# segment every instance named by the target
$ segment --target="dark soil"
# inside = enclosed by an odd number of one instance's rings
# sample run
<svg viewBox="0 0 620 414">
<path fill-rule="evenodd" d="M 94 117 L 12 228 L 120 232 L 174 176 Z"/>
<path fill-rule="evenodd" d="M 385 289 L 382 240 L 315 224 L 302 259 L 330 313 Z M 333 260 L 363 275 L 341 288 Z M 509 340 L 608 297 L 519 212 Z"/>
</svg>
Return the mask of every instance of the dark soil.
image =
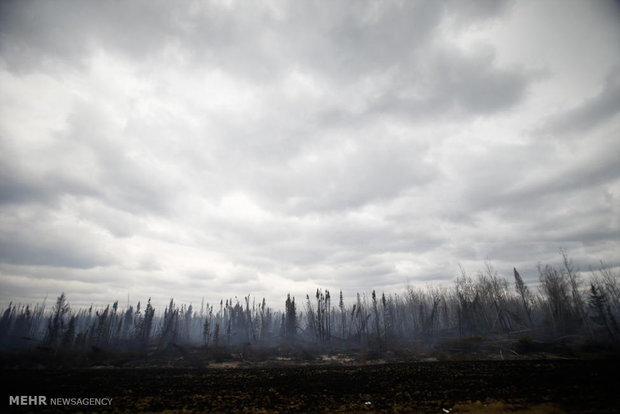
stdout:
<svg viewBox="0 0 620 414">
<path fill-rule="evenodd" d="M 9 412 L 55 412 L 60 411 L 111 412 L 162 411 L 167 410 L 191 412 L 361 412 L 371 410 L 386 412 L 498 412 L 533 408 L 532 412 L 620 413 L 620 367 L 617 360 L 523 360 L 519 361 L 445 361 L 343 366 L 303 366 L 214 369 L 143 368 L 63 369 L 5 369 L 2 376 L 7 380 L 3 410 Z M 42 395 L 48 398 L 59 397 L 110 397 L 114 400 L 109 407 L 49 406 L 9 407 L 9 395 Z"/>
</svg>

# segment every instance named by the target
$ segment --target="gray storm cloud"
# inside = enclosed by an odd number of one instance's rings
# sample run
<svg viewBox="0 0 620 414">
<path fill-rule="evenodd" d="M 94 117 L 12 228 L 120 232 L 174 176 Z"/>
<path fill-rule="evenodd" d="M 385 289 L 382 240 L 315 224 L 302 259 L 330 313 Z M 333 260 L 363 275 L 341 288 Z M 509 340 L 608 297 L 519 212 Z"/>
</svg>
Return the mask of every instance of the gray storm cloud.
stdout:
<svg viewBox="0 0 620 414">
<path fill-rule="evenodd" d="M 584 270 L 601 260 L 620 265 L 620 82 L 620 27 L 614 2 L 461 2 L 457 1 L 249 2 L 224 1 L 190 2 L 4 1 L 0 9 L 0 300 L 28 302 L 65 291 L 73 302 L 85 304 L 145 295 L 162 304 L 171 296 L 184 303 L 249 294 L 278 301 L 288 292 L 300 295 L 320 287 L 343 290 L 348 297 L 359 291 L 397 291 L 408 284 L 449 281 L 457 274 L 459 264 L 475 272 L 487 258 L 506 275 L 516 265 L 528 281 L 536 281 L 535 264 L 559 260 L 558 250 L 564 247 Z"/>
</svg>

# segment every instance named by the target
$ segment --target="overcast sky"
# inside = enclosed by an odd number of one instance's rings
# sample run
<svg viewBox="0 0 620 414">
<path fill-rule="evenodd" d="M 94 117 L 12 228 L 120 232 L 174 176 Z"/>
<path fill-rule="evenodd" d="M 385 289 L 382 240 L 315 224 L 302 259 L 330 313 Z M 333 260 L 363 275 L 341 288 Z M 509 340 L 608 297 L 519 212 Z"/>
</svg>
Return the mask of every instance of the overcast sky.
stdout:
<svg viewBox="0 0 620 414">
<path fill-rule="evenodd" d="M 288 291 L 300 298 L 320 286 L 352 296 L 357 291 L 400 292 L 407 284 L 448 283 L 459 273 L 459 264 L 474 275 L 486 259 L 508 278 L 515 265 L 529 282 L 537 281 L 536 263 L 557 263 L 564 247 L 583 271 L 602 260 L 617 266 L 620 258 L 620 7 L 604 1 L 288 1 L 148 1 L 122 2 L 92 1 L 1 1 L 0 12 L 0 301 L 34 302 L 66 292 L 73 305 L 153 298 L 160 305 L 171 297 L 184 304 L 250 294 L 265 297 L 278 308 Z"/>
</svg>

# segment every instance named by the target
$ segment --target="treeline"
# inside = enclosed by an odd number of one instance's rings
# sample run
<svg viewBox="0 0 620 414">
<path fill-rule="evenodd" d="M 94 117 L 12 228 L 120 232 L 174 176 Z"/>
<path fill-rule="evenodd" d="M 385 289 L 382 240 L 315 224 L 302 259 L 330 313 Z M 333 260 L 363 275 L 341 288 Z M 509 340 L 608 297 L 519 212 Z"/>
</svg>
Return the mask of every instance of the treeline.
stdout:
<svg viewBox="0 0 620 414">
<path fill-rule="evenodd" d="M 220 301 L 216 304 L 202 304 L 198 311 L 192 306 L 178 305 L 172 300 L 162 313 L 155 310 L 150 301 L 121 309 L 116 302 L 105 307 L 73 310 L 63 292 L 48 310 L 45 305 L 9 305 L 0 316 L 0 347 L 4 349 L 18 349 L 37 347 L 68 350 L 99 349 L 166 349 L 173 346 L 189 345 L 215 349 L 243 345 L 269 346 L 312 346 L 343 350 L 364 347 L 383 349 L 398 347 L 432 346 L 446 340 L 475 336 L 482 337 L 516 335 L 545 340 L 571 335 L 579 335 L 599 341 L 614 342 L 620 340 L 620 271 L 602 265 L 587 282 L 564 253 L 561 266 L 540 265 L 538 269 L 540 284 L 535 288 L 526 285 L 516 268 L 509 282 L 488 265 L 474 277 L 462 270 L 451 287 L 408 288 L 404 294 L 358 293 L 351 303 L 346 304 L 341 291 L 335 298 L 328 290 L 317 289 L 315 293 L 299 300 L 288 295 L 282 311 L 268 307 L 264 298 L 258 302 L 250 296 Z"/>
</svg>

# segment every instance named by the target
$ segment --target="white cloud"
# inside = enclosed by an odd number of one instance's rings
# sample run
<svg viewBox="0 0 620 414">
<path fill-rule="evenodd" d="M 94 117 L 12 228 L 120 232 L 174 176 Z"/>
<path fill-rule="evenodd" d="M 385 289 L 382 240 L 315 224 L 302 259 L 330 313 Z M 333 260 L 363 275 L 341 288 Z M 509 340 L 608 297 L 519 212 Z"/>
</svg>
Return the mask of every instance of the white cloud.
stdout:
<svg viewBox="0 0 620 414">
<path fill-rule="evenodd" d="M 517 265 L 528 280 L 535 280 L 535 264 L 556 259 L 562 246 L 585 268 L 601 259 L 618 264 L 620 226 L 618 81 L 620 26 L 611 16 L 619 11 L 613 3 L 557 2 L 476 2 L 474 6 L 455 1 L 293 3 L 276 1 L 251 4 L 240 2 L 139 2 L 123 5 L 99 2 L 6 2 L 0 11 L 0 299 L 31 301 L 64 289 L 76 303 L 123 301 L 126 296 L 163 304 L 173 295 L 178 301 L 195 302 L 250 294 L 267 297 L 277 307 L 287 292 L 300 296 L 320 286 L 343 292 L 397 290 L 409 283 L 445 282 L 457 273 L 459 263 L 474 270 L 487 258 L 505 273 Z"/>
</svg>

